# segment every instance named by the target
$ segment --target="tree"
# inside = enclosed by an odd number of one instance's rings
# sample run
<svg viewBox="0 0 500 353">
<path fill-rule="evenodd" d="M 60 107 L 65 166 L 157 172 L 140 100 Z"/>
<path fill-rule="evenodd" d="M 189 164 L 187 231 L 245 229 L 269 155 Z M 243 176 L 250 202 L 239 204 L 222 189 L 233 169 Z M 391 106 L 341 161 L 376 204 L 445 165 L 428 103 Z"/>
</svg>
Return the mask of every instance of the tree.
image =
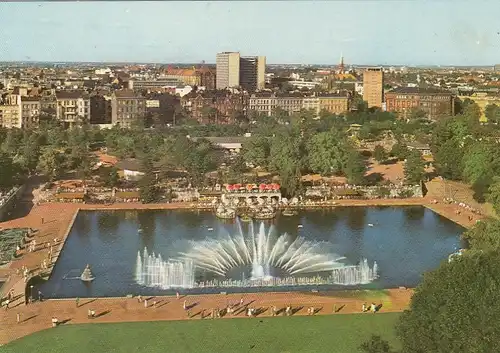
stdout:
<svg viewBox="0 0 500 353">
<path fill-rule="evenodd" d="M 314 172 L 324 175 L 337 174 L 343 171 L 346 159 L 346 153 L 347 147 L 343 136 L 332 130 L 331 131 L 319 133 L 315 135 L 313 135 L 306 145 L 306 147 L 308 154 L 308 164 L 310 169 Z"/>
<path fill-rule="evenodd" d="M 142 161 L 142 163 L 144 170 L 144 175 L 139 182 L 139 192 L 142 203 L 151 203 L 157 201 L 158 197 L 158 190 L 156 184 L 156 177 L 153 172 L 153 165 L 150 159 L 147 158 Z"/>
<path fill-rule="evenodd" d="M 425 174 L 425 163 L 419 151 L 414 150 L 409 153 L 404 166 L 404 171 L 405 177 L 408 182 L 412 184 L 420 183 L 422 181 Z"/>
<path fill-rule="evenodd" d="M 65 159 L 64 155 L 57 150 L 52 148 L 46 148 L 44 152 L 41 155 L 37 167 L 38 170 L 52 181 L 60 178 L 64 171 L 65 167 Z"/>
<path fill-rule="evenodd" d="M 495 104 L 488 104 L 486 107 L 484 112 L 486 117 L 488 120 L 488 122 L 495 123 L 496 123 L 500 122 L 500 107 L 499 107 Z"/>
<path fill-rule="evenodd" d="M 370 339 L 362 344 L 360 347 L 360 351 L 367 353 L 389 353 L 391 352 L 391 348 L 389 342 L 376 335 L 372 335 Z"/>
<path fill-rule="evenodd" d="M 242 150 L 241 152 L 244 160 L 257 166 L 263 167 L 267 167 L 270 150 L 270 146 L 268 138 L 260 136 L 253 136 L 243 142 Z"/>
<path fill-rule="evenodd" d="M 459 144 L 456 139 L 449 139 L 440 147 L 434 155 L 437 173 L 447 179 L 455 180 L 459 180 L 462 178 L 463 164 L 463 152 Z"/>
<path fill-rule="evenodd" d="M 346 176 L 349 183 L 355 185 L 360 185 L 364 184 L 365 180 L 364 176 L 366 172 L 366 166 L 364 162 L 363 158 L 359 152 L 355 150 L 351 150 L 348 154 L 345 163 L 344 173 Z"/>
<path fill-rule="evenodd" d="M 500 215 L 500 177 L 497 176 L 493 177 L 492 182 L 488 189 L 488 193 L 486 196 L 486 200 L 491 203 L 492 203 L 494 209 L 496 213 Z"/>
<path fill-rule="evenodd" d="M 0 188 L 7 188 L 12 186 L 15 182 L 17 175 L 17 169 L 11 157 L 6 153 L 0 151 Z"/>
<path fill-rule="evenodd" d="M 470 183 L 475 191 L 474 197 L 480 201 L 484 201 L 484 196 L 495 175 L 500 175 L 500 155 L 496 143 L 487 143 L 479 141 L 468 147 L 463 158 L 463 175 L 466 181 Z"/>
<path fill-rule="evenodd" d="M 497 317 L 500 310 L 500 283 L 497 278 L 500 271 L 500 251 L 496 249 L 482 252 L 474 251 L 467 251 L 461 256 L 457 256 L 450 262 L 443 262 L 438 269 L 424 275 L 423 282 L 419 285 L 412 298 L 410 308 L 401 315 L 396 327 L 397 334 L 401 341 L 404 353 L 438 353 L 461 352 L 494 352 L 498 350 L 498 338 L 500 334 L 500 322 Z"/>
<path fill-rule="evenodd" d="M 463 240 L 465 240 L 471 249 L 488 251 L 494 249 L 500 249 L 500 221 L 496 219 L 487 219 L 476 223 L 473 227 L 464 232 L 462 235 Z"/>
<path fill-rule="evenodd" d="M 387 158 L 387 154 L 384 148 L 380 145 L 376 145 L 373 152 L 373 156 L 378 163 L 384 162 Z"/>
<path fill-rule="evenodd" d="M 115 187 L 118 185 L 120 177 L 119 178 L 118 170 L 116 167 L 112 167 L 107 176 L 105 180 L 105 184 L 110 187 Z"/>
<path fill-rule="evenodd" d="M 409 152 L 407 147 L 403 144 L 400 142 L 396 142 L 398 143 L 394 144 L 391 150 L 390 155 L 398 159 L 399 160 L 403 160 L 407 158 L 408 152 Z"/>
</svg>

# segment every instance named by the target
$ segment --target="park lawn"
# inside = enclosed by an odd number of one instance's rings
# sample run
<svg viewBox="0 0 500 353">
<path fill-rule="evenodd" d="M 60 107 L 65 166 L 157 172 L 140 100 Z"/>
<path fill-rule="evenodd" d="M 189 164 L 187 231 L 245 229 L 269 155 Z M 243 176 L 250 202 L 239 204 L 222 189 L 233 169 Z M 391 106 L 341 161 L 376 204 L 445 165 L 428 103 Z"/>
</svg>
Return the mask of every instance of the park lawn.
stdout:
<svg viewBox="0 0 500 353">
<path fill-rule="evenodd" d="M 367 340 L 372 334 L 379 334 L 396 348 L 400 348 L 393 330 L 399 313 L 365 314 L 341 314 L 310 317 L 306 316 L 246 319 L 242 318 L 215 320 L 163 321 L 147 322 L 68 325 L 42 331 L 12 342 L 0 348 L 0 352 L 7 353 L 30 352 L 43 353 L 47 352 L 56 353 L 63 352 L 92 353 L 145 352 L 149 353 L 164 352 L 182 353 L 187 352 L 206 353 L 221 352 L 261 352 L 270 353 L 299 352 L 358 353 L 360 344 Z"/>
</svg>

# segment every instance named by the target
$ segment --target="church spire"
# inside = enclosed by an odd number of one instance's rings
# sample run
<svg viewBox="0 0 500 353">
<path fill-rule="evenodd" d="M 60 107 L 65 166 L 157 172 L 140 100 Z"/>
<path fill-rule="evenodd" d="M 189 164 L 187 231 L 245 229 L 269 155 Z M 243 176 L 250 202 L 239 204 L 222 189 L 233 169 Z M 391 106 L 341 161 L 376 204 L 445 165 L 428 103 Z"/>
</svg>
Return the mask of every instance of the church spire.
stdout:
<svg viewBox="0 0 500 353">
<path fill-rule="evenodd" d="M 341 54 L 339 68 L 339 73 L 344 73 L 344 59 L 342 51 Z"/>
</svg>

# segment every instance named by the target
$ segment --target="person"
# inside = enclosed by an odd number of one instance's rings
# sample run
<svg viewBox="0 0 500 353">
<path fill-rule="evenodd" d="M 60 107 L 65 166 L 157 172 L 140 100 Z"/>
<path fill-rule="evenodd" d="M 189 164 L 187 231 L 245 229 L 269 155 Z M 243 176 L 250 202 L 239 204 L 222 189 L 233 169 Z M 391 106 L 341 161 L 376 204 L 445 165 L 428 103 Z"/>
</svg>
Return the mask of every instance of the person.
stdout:
<svg viewBox="0 0 500 353">
<path fill-rule="evenodd" d="M 144 307 L 147 308 L 148 307 L 148 303 L 146 298 L 144 301 Z"/>
<path fill-rule="evenodd" d="M 157 302 L 155 301 L 157 300 L 153 301 L 153 307 L 156 308 Z"/>
<path fill-rule="evenodd" d="M 41 303 L 42 299 L 42 297 L 43 295 L 41 291 L 39 289 L 38 291 L 38 299 Z"/>
<path fill-rule="evenodd" d="M 240 299 L 240 305 L 243 305 L 244 301 L 242 296 Z"/>
<path fill-rule="evenodd" d="M 338 305 L 334 304 L 333 309 L 333 313 L 336 313 L 337 311 L 337 306 Z"/>
<path fill-rule="evenodd" d="M 185 311 L 187 307 L 186 304 L 186 300 L 184 300 L 183 304 L 183 308 Z"/>
<path fill-rule="evenodd" d="M 179 292 L 176 292 L 176 297 L 178 301 L 180 299 L 180 295 Z"/>
<path fill-rule="evenodd" d="M 203 309 L 200 316 L 201 319 L 204 319 L 205 315 L 205 309 Z"/>
<path fill-rule="evenodd" d="M 21 323 L 20 322 L 20 313 L 17 313 L 16 318 L 17 324 Z"/>
<path fill-rule="evenodd" d="M 367 308 L 366 303 L 363 303 L 362 308 L 362 312 L 366 312 L 367 310 Z"/>
<path fill-rule="evenodd" d="M 41 217 L 41 224 L 44 224 L 44 217 Z"/>
<path fill-rule="evenodd" d="M 58 324 L 58 319 L 55 317 L 53 317 L 52 320 L 52 327 L 56 327 Z"/>
<path fill-rule="evenodd" d="M 376 313 L 377 308 L 376 307 L 375 303 L 372 303 L 371 306 L 371 311 L 374 313 Z"/>
<path fill-rule="evenodd" d="M 140 295 L 138 295 L 138 302 L 141 303 L 142 301 L 142 296 Z"/>
<path fill-rule="evenodd" d="M 9 306 L 10 300 L 8 299 L 6 300 L 5 311 L 7 311 Z"/>
<path fill-rule="evenodd" d="M 88 317 L 90 320 L 91 316 L 91 311 L 92 310 L 88 309 Z"/>
<path fill-rule="evenodd" d="M 79 297 L 77 297 L 75 301 L 76 302 L 76 306 L 78 309 L 79 305 Z"/>
</svg>

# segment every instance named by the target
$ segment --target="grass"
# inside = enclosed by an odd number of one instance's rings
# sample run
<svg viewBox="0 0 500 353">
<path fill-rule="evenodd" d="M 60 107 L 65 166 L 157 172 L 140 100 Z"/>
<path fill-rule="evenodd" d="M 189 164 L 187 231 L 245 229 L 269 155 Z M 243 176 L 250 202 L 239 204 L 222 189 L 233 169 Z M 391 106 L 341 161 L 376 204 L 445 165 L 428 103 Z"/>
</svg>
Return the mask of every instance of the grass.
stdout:
<svg viewBox="0 0 500 353">
<path fill-rule="evenodd" d="M 42 331 L 12 342 L 0 348 L 0 352 L 5 353 L 23 352 L 52 353 L 66 352 L 91 353 L 146 352 L 150 353 L 161 352 L 195 352 L 199 353 L 206 352 L 267 352 L 302 352 L 355 353 L 359 352 L 359 346 L 373 334 L 379 334 L 396 348 L 400 348 L 393 331 L 399 313 L 368 314 L 347 314 L 310 317 L 306 316 L 289 317 L 219 320 L 165 321 L 129 323 L 115 323 L 68 325 Z"/>
</svg>

